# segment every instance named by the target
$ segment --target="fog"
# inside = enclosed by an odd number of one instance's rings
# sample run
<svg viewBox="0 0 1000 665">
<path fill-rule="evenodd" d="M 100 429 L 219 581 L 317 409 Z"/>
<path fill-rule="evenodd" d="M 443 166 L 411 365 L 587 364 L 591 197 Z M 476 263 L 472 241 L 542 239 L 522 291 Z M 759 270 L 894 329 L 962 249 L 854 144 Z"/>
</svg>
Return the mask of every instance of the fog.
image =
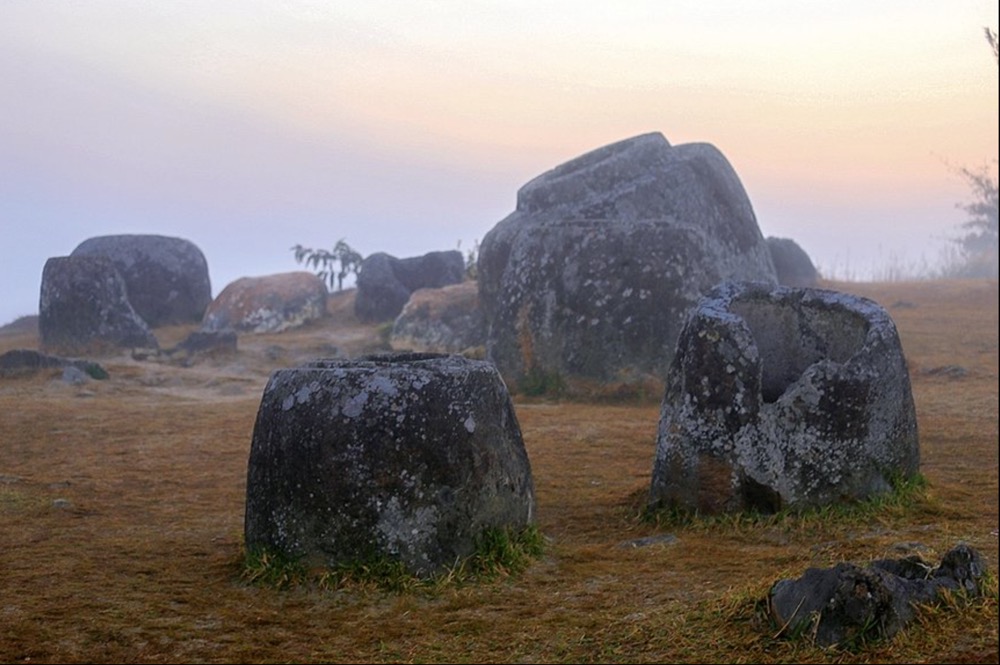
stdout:
<svg viewBox="0 0 1000 665">
<path fill-rule="evenodd" d="M 997 154 L 997 71 L 981 29 L 997 23 L 995 2 L 625 3 L 595 9 L 565 2 L 279 3 L 248 2 L 174 3 L 134 2 L 70 3 L 14 0 L 0 4 L 0 276 L 0 324 L 37 311 L 42 268 L 49 257 L 65 255 L 90 236 L 147 232 L 188 239 L 202 250 L 208 262 L 214 295 L 237 278 L 297 270 L 292 245 L 329 248 L 342 238 L 363 255 L 381 250 L 403 258 L 443 249 L 469 249 L 514 208 L 516 190 L 531 178 L 589 150 L 642 133 L 659 130 L 671 143 L 712 142 L 730 160 L 747 190 L 763 234 L 796 239 L 827 277 L 871 279 L 896 271 L 927 272 L 964 218 L 957 206 L 969 193 L 953 167 L 990 164 Z"/>
</svg>

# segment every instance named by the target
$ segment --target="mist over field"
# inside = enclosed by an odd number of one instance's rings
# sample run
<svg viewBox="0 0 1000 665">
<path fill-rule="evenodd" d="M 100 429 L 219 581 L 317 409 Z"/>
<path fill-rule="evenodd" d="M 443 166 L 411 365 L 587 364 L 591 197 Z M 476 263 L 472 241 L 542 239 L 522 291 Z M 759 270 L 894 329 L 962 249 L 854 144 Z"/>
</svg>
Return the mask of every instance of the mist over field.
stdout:
<svg viewBox="0 0 1000 665">
<path fill-rule="evenodd" d="M 237 278 L 297 270 L 291 246 L 330 247 L 341 238 L 364 255 L 382 251 L 401 257 L 457 248 L 467 251 L 514 208 L 517 189 L 539 174 L 594 148 L 646 132 L 661 131 L 672 144 L 709 142 L 723 152 L 743 181 L 764 235 L 796 239 L 827 278 L 864 280 L 932 273 L 966 215 L 955 205 L 968 200 L 970 190 L 955 168 L 996 167 L 998 78 L 981 30 L 997 24 L 997 4 L 970 0 L 958 2 L 668 3 L 637 1 L 590 8 L 567 2 L 394 3 L 366 2 L 73 3 L 16 0 L 0 4 L 0 158 L 0 279 L 5 284 L 0 323 L 37 312 L 41 272 L 47 258 L 67 255 L 88 237 L 129 232 L 183 237 L 200 247 L 208 260 L 214 294 Z"/>
</svg>

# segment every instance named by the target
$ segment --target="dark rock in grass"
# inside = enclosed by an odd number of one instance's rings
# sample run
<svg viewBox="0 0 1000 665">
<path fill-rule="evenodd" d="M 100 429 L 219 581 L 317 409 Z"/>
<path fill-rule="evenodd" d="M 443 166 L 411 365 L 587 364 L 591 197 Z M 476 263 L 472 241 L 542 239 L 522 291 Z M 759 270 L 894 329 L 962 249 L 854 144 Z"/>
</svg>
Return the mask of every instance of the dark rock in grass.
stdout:
<svg viewBox="0 0 1000 665">
<path fill-rule="evenodd" d="M 649 499 L 651 509 L 669 505 L 706 514 L 750 510 L 766 512 L 852 501 L 890 492 L 893 480 L 914 478 L 919 466 L 917 424 L 909 376 L 896 328 L 888 313 L 872 300 L 827 290 L 778 287 L 757 283 L 726 283 L 715 288 L 693 309 L 681 333 L 663 399 Z"/>
<path fill-rule="evenodd" d="M 42 351 L 73 355 L 87 355 L 125 349 L 158 349 L 158 343 L 145 321 L 136 313 L 127 297 L 125 283 L 111 260 L 104 255 L 57 257 L 50 258 L 43 267 L 38 324 Z"/>
<path fill-rule="evenodd" d="M 13 377 L 33 374 L 41 370 L 64 368 L 64 379 L 66 375 L 65 370 L 71 368 L 91 378 L 102 380 L 108 378 L 108 374 L 102 366 L 92 361 L 66 358 L 44 354 L 34 350 L 26 349 L 15 349 L 0 355 L 0 377 Z M 79 378 L 79 374 L 71 372 L 69 378 Z"/>
<path fill-rule="evenodd" d="M 973 596 L 981 595 L 983 580 L 987 570 L 985 561 L 977 551 L 965 544 L 959 544 L 945 555 L 937 567 L 925 563 L 919 556 L 875 561 L 865 567 L 843 562 L 829 569 L 809 568 L 800 578 L 780 580 L 769 590 L 768 605 L 772 620 L 784 635 L 811 635 L 817 644 L 822 646 L 849 645 L 873 639 L 891 638 L 915 617 L 916 605 L 937 602 L 945 592 L 958 592 Z"/>
<path fill-rule="evenodd" d="M 231 354 L 237 351 L 237 334 L 231 330 L 214 332 L 194 331 L 175 348 L 191 354 L 205 353 L 210 354 Z"/>
<path fill-rule="evenodd" d="M 211 357 L 215 358 L 234 355 L 237 351 L 237 334 L 233 330 L 207 331 L 195 331 L 191 333 L 182 341 L 172 348 L 163 350 L 161 355 L 173 363 L 179 363 L 186 366 L 193 364 L 197 358 Z"/>
<path fill-rule="evenodd" d="M 385 559 L 401 562 L 412 575 L 432 576 L 475 552 L 475 540 L 487 529 L 504 528 L 520 531 L 534 522 L 533 480 L 520 430 L 506 387 L 492 364 L 460 357 L 430 354 L 384 354 L 352 360 L 321 360 L 299 368 L 275 371 L 265 388 L 255 424 L 248 466 L 245 537 L 248 550 L 265 550 L 326 567 Z"/>
</svg>

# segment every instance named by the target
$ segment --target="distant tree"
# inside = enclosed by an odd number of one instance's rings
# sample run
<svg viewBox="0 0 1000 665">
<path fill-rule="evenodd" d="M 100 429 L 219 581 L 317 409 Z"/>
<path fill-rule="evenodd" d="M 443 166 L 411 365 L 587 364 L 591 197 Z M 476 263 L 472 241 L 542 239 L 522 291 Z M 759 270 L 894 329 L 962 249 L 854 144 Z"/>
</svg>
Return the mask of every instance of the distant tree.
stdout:
<svg viewBox="0 0 1000 665">
<path fill-rule="evenodd" d="M 998 178 L 991 175 L 987 166 L 975 170 L 965 167 L 957 169 L 958 174 L 965 179 L 971 189 L 971 200 L 956 205 L 967 213 L 969 219 L 960 225 L 965 233 L 954 240 L 958 250 L 957 261 L 952 261 L 944 270 L 945 276 L 962 277 L 998 277 L 998 242 L 1000 235 L 998 228 Z M 993 52 L 995 60 L 999 62 L 997 33 L 988 27 L 984 27 L 985 37 Z"/>
<path fill-rule="evenodd" d="M 298 244 L 291 248 L 294 253 L 296 262 L 311 267 L 323 281 L 327 283 L 332 291 L 336 280 L 337 291 L 343 290 L 343 281 L 350 274 L 359 275 L 363 257 L 346 243 L 345 239 L 339 239 L 331 251 L 323 249 L 311 249 Z"/>
<path fill-rule="evenodd" d="M 963 168 L 958 169 L 959 174 L 967 181 L 972 193 L 971 201 L 956 205 L 967 213 L 968 219 L 959 226 L 966 232 L 954 241 L 958 247 L 960 261 L 948 271 L 955 277 L 987 277 L 998 278 L 998 256 L 1000 248 L 1000 229 L 998 225 L 998 181 L 996 177 L 991 175 L 988 168 L 984 166 L 978 170 Z"/>
<path fill-rule="evenodd" d="M 474 242 L 473 247 L 466 251 L 465 262 L 465 277 L 469 280 L 476 280 L 477 276 L 478 254 L 480 245 L 477 238 Z M 458 241 L 458 249 L 461 250 L 461 240 Z"/>
</svg>

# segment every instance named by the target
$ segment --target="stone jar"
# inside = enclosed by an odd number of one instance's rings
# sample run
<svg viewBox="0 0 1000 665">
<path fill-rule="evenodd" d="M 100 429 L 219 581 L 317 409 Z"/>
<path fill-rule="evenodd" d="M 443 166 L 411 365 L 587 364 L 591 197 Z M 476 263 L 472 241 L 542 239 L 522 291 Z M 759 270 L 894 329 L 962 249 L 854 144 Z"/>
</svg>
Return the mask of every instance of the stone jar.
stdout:
<svg viewBox="0 0 1000 665">
<path fill-rule="evenodd" d="M 689 315 L 679 338 L 662 405 L 649 500 L 652 509 L 669 505 L 705 513 L 753 510 L 770 513 L 786 508 L 813 507 L 862 499 L 891 491 L 894 481 L 913 477 L 920 468 L 917 423 L 908 370 L 894 322 L 884 308 L 866 298 L 824 289 L 781 287 L 760 283 L 723 283 L 706 295 Z"/>
<path fill-rule="evenodd" d="M 350 360 L 319 360 L 301 367 L 275 371 L 264 390 L 253 433 L 247 479 L 245 540 L 248 550 L 263 549 L 306 561 L 309 566 L 331 567 L 389 559 L 402 562 L 410 574 L 430 578 L 474 553 L 478 536 L 491 527 L 520 531 L 534 522 L 534 491 L 529 461 L 507 389 L 493 364 L 453 355 L 422 353 L 387 353 Z"/>
</svg>

